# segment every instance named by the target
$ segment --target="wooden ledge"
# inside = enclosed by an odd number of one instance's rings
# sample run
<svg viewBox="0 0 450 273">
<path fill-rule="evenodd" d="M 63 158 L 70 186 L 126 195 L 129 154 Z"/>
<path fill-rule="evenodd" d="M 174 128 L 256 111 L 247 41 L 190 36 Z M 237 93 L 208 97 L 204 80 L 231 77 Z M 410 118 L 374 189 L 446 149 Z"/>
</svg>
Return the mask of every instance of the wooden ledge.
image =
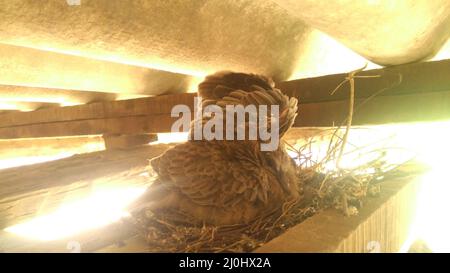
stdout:
<svg viewBox="0 0 450 273">
<path fill-rule="evenodd" d="M 377 252 L 398 252 L 407 239 L 415 213 L 415 200 L 420 177 L 410 177 L 384 182 L 381 193 L 379 197 L 368 197 L 357 216 L 346 217 L 339 211 L 331 209 L 318 213 L 269 242 L 255 251 L 259 253 L 278 252 L 344 252 L 348 253 Z"/>
</svg>

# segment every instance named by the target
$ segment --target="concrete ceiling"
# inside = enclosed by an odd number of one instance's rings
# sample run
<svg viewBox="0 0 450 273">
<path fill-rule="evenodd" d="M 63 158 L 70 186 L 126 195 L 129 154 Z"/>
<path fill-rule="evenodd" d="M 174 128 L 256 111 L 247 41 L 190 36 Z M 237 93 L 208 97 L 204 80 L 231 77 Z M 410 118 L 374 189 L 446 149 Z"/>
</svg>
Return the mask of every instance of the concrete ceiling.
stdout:
<svg viewBox="0 0 450 273">
<path fill-rule="evenodd" d="M 205 74 L 224 69 L 266 74 L 280 80 L 309 77 L 352 70 L 368 62 L 370 68 L 387 65 L 417 61 L 434 55 L 448 38 L 450 31 L 450 0 L 405 0 L 401 1 L 379 0 L 299 0 L 267 0 L 263 1 L 241 0 L 170 0 L 166 1 L 148 0 L 81 0 L 80 5 L 68 5 L 77 1 L 53 0 L 42 1 L 26 0 L 0 0 L 0 100 L 12 100 L 15 92 L 18 100 L 35 101 L 36 93 L 44 94 L 38 99 L 42 103 L 55 101 L 51 94 L 63 94 L 67 100 L 83 103 L 90 100 L 83 91 L 96 92 L 95 98 L 115 99 L 135 95 L 157 95 L 162 93 L 192 90 Z M 26 87 L 27 92 L 19 94 L 20 86 Z M 66 95 L 75 89 L 73 97 Z M 33 94 L 34 98 L 28 98 L 26 94 Z M 106 96 L 98 96 L 99 92 L 103 92 Z M 15 88 L 1 88 L 9 85 Z M 447 57 L 445 52 L 438 55 Z M 450 46 L 445 47 L 450 53 Z"/>
<path fill-rule="evenodd" d="M 30 0 L 1 0 L 0 21 L 0 42 L 16 45 L 73 54 L 81 56 L 136 65 L 185 74 L 202 76 L 220 69 L 228 69 L 257 72 L 271 75 L 281 79 L 287 78 L 290 74 L 299 46 L 310 30 L 303 22 L 270 1 L 228 0 L 196 0 L 192 1 L 180 0 L 161 1 L 151 0 L 147 1 L 137 0 L 126 1 L 118 0 L 82 0 L 80 6 L 70 6 L 63 0 L 36 1 Z"/>
<path fill-rule="evenodd" d="M 431 57 L 436 54 L 449 37 L 450 33 L 450 0 L 404 0 L 400 1 L 384 0 L 338 0 L 334 1 L 322 0 L 272 0 L 291 13 L 305 21 L 305 23 L 330 35 L 368 59 L 381 65 L 394 65 L 418 61 Z"/>
</svg>

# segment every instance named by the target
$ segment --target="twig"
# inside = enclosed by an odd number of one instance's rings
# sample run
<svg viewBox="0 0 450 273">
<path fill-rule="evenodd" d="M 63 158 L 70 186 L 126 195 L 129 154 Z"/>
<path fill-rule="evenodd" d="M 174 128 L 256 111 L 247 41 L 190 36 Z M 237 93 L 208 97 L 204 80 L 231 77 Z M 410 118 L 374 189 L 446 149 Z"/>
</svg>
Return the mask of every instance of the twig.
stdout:
<svg viewBox="0 0 450 273">
<path fill-rule="evenodd" d="M 367 62 L 363 67 L 353 71 L 348 74 L 350 75 L 347 76 L 345 81 L 349 81 L 350 85 L 350 95 L 348 113 L 346 128 L 344 134 L 342 141 L 342 144 L 340 148 L 339 154 L 336 161 L 336 168 L 340 170 L 340 164 L 345 147 L 347 142 L 348 136 L 352 123 L 354 107 L 355 93 L 355 83 L 354 79 L 356 74 L 362 71 L 367 67 Z"/>
</svg>

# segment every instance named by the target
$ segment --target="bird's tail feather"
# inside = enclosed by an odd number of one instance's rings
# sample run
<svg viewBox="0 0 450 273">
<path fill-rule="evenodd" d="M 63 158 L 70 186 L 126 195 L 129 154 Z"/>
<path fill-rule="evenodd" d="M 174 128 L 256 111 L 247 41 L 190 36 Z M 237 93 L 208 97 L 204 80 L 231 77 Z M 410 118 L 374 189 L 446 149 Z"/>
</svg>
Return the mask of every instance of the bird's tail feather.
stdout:
<svg viewBox="0 0 450 273">
<path fill-rule="evenodd" d="M 168 204 L 167 200 L 171 198 L 171 194 L 167 191 L 166 187 L 165 187 L 156 181 L 146 189 L 145 193 L 136 200 L 127 206 L 127 210 L 132 213 L 144 209 L 148 209 L 152 210 L 164 208 Z"/>
</svg>

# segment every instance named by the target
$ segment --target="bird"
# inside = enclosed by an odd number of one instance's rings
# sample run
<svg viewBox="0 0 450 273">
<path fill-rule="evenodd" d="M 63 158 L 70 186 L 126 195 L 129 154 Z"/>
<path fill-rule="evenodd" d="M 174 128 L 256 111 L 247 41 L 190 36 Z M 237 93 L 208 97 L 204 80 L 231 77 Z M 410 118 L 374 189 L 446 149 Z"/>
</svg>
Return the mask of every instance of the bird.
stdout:
<svg viewBox="0 0 450 273">
<path fill-rule="evenodd" d="M 282 207 L 287 202 L 298 200 L 301 196 L 301 188 L 297 176 L 297 167 L 294 161 L 287 153 L 282 142 L 272 151 L 261 151 L 262 140 L 195 140 L 191 139 L 186 142 L 176 145 L 150 161 L 151 168 L 157 175 L 156 181 L 150 185 L 145 194 L 136 203 L 135 209 L 144 207 L 155 212 L 170 209 L 178 211 L 199 223 L 218 226 L 242 224 L 248 224 L 257 219 L 271 214 Z M 297 114 L 297 99 L 289 98 L 274 87 L 273 81 L 269 78 L 261 75 L 240 73 L 226 71 L 216 73 L 207 77 L 199 84 L 198 93 L 203 99 L 202 103 L 213 104 L 223 107 L 229 104 L 238 105 L 279 105 L 281 113 L 279 117 L 281 136 L 291 127 Z"/>
</svg>

